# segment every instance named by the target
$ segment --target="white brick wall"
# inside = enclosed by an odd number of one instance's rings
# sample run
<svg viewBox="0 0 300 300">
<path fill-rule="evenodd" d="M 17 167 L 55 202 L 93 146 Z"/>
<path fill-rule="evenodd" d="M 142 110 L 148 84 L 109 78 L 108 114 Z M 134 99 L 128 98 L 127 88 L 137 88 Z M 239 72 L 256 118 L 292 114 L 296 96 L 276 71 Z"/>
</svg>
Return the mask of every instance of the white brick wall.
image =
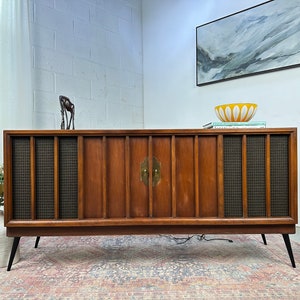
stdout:
<svg viewBox="0 0 300 300">
<path fill-rule="evenodd" d="M 101 128 L 142 128 L 144 124 L 143 113 L 143 90 L 141 0 L 31 0 L 30 10 L 33 57 L 34 118 L 34 128 L 43 129 L 59 129 L 61 119 L 58 98 L 60 94 L 68 96 L 75 105 L 75 123 L 76 129 Z"/>
</svg>

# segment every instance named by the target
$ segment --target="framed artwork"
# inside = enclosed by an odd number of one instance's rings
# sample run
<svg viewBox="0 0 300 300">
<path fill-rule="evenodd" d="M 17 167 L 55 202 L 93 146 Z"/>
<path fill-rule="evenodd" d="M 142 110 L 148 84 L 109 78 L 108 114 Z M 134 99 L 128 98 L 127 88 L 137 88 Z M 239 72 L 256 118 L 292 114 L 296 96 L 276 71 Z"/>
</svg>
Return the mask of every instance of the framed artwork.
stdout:
<svg viewBox="0 0 300 300">
<path fill-rule="evenodd" d="M 255 75 L 300 66 L 300 0 L 294 0 L 290 1 L 282 0 L 270 0 L 255 6 L 230 15 L 196 27 L 196 76 L 197 86 L 205 85 L 252 75 Z"/>
</svg>

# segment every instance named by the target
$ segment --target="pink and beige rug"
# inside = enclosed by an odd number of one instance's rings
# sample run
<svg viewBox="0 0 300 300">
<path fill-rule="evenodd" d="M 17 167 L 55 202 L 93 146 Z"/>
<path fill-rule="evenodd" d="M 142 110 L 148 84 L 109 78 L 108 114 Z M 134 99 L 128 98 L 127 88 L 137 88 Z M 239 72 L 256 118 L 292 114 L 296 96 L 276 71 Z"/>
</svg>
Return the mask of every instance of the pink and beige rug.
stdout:
<svg viewBox="0 0 300 300">
<path fill-rule="evenodd" d="M 7 272 L 5 267 L 0 269 L 0 299 L 116 299 L 261 299 L 300 299 L 300 244 L 292 241 L 292 245 L 297 268 L 292 268 L 283 240 L 281 235 L 266 235 L 269 245 L 264 245 L 260 235 L 243 235 L 215 236 L 207 235 L 206 239 L 219 238 L 231 238 L 233 243 L 223 240 L 202 240 L 195 236 L 184 242 L 183 236 L 179 236 L 176 240 L 169 236 L 140 236 L 42 237 L 38 248 L 34 249 L 35 237 L 22 237 L 20 244 L 20 261 L 12 266 L 11 272 Z"/>
</svg>

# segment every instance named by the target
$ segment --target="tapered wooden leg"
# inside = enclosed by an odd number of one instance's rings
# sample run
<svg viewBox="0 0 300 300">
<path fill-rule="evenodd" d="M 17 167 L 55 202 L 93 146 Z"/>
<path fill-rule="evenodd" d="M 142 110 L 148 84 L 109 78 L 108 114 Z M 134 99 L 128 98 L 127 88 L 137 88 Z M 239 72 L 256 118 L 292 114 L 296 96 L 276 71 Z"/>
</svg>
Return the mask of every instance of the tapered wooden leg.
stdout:
<svg viewBox="0 0 300 300">
<path fill-rule="evenodd" d="M 40 240 L 40 236 L 38 236 L 36 237 L 35 248 L 37 248 Z"/>
<path fill-rule="evenodd" d="M 265 234 L 261 234 L 264 244 L 267 245 L 267 243 L 266 239 Z"/>
<path fill-rule="evenodd" d="M 14 237 L 14 239 L 11 252 L 9 262 L 8 264 L 7 271 L 10 271 L 11 269 L 11 267 L 13 263 L 14 259 L 19 243 L 21 237 Z"/>
<path fill-rule="evenodd" d="M 291 245 L 289 235 L 287 234 L 282 234 L 287 250 L 290 258 L 291 263 L 294 269 L 295 268 L 296 268 L 295 262 L 293 254 Z"/>
</svg>

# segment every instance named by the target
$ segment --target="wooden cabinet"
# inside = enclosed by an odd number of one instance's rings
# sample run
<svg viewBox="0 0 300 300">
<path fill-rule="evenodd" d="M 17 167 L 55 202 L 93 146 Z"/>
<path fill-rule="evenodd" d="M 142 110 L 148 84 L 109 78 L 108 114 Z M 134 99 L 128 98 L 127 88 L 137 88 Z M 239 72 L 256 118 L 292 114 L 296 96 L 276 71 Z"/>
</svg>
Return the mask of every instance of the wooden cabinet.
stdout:
<svg viewBox="0 0 300 300">
<path fill-rule="evenodd" d="M 277 128 L 275 129 L 256 129 L 222 130 L 212 129 L 192 130 L 108 130 L 4 131 L 5 179 L 5 225 L 9 236 L 19 237 L 29 235 L 74 235 L 97 234 L 172 233 L 278 233 L 285 234 L 294 233 L 297 220 L 297 133 L 295 128 Z"/>
</svg>

